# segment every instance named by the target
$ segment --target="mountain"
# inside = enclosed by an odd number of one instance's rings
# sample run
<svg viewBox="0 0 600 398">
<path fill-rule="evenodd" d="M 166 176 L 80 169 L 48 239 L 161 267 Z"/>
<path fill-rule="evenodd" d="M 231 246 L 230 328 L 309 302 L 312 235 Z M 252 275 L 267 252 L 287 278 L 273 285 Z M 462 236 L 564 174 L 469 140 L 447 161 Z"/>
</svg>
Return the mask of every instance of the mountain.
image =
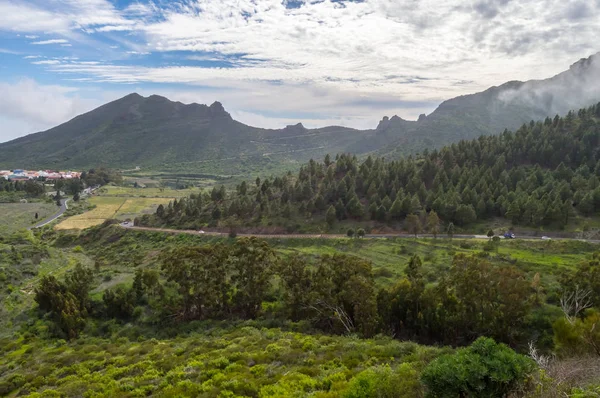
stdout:
<svg viewBox="0 0 600 398">
<path fill-rule="evenodd" d="M 338 127 L 310 130 L 299 124 L 278 130 L 262 129 L 248 126 L 232 119 L 221 103 L 216 102 L 209 106 L 196 104 L 187 105 L 155 95 L 146 98 L 134 93 L 95 109 L 47 131 L 29 135 L 0 145 L 0 167 L 51 168 L 78 168 L 96 165 L 108 165 L 114 167 L 142 166 L 148 168 L 188 162 L 206 162 L 216 160 L 238 159 L 250 156 L 265 156 L 323 149 L 344 151 L 347 142 L 355 141 L 360 132 L 351 128 Z"/>
<path fill-rule="evenodd" d="M 179 170 L 209 170 L 220 173 L 249 172 L 254 164 L 263 167 L 270 161 L 275 164 L 298 163 L 330 153 L 348 152 L 358 154 L 373 153 L 392 158 L 480 136 L 499 133 L 506 129 L 515 129 L 525 123 L 590 105 L 600 101 L 600 53 L 574 63 L 567 71 L 548 79 L 523 82 L 512 81 L 476 94 L 461 96 L 445 101 L 430 115 L 421 115 L 417 121 L 408 121 L 396 116 L 383 118 L 375 129 L 365 131 L 336 126 L 308 130 L 301 123 L 280 129 L 265 129 L 248 126 L 234 120 L 219 101 L 211 105 L 183 104 L 155 95 L 148 97 L 132 94 L 102 106 L 47 131 L 29 135 L 0 145 L 0 167 L 51 168 L 82 168 L 99 165 Z"/>
<path fill-rule="evenodd" d="M 382 142 L 387 142 L 377 151 L 379 155 L 393 156 L 418 151 L 427 148 L 439 148 L 447 144 L 465 139 L 471 139 L 482 135 L 497 134 L 506 129 L 513 130 L 528 122 L 565 114 L 571 110 L 582 108 L 600 102 L 600 52 L 573 64 L 568 70 L 548 79 L 523 82 L 511 81 L 476 94 L 460 96 L 443 102 L 434 112 L 427 116 L 421 116 L 417 122 L 408 122 L 398 119 L 391 118 L 389 123 L 380 124 L 375 137 L 382 137 Z"/>
</svg>

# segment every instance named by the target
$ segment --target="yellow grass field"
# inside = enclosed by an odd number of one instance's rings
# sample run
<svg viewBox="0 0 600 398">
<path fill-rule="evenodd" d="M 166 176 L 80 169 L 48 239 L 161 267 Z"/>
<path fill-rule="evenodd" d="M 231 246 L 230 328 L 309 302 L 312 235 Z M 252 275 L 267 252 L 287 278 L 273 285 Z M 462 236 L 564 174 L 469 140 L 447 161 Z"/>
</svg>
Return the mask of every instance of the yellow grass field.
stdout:
<svg viewBox="0 0 600 398">
<path fill-rule="evenodd" d="M 87 212 L 67 218 L 58 224 L 55 229 L 59 230 L 78 229 L 83 229 L 101 224 L 104 220 L 115 218 L 119 219 L 132 218 L 141 214 L 153 212 L 159 204 L 167 205 L 173 198 L 158 198 L 122 197 L 104 196 L 96 196 L 89 199 L 90 203 L 97 207 Z"/>
</svg>

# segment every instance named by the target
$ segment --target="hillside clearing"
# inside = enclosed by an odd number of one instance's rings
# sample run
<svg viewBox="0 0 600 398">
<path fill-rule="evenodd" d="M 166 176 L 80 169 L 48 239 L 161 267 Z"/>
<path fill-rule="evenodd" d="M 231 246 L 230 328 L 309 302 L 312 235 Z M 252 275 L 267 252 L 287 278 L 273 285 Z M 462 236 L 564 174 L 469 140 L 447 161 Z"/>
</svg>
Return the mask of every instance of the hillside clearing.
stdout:
<svg viewBox="0 0 600 398">
<path fill-rule="evenodd" d="M 3 214 L 0 218 L 0 233 L 11 233 L 20 229 L 29 227 L 34 224 L 52 215 L 58 211 L 58 207 L 53 203 L 44 203 L 0 203 L 0 214 Z M 35 214 L 38 213 L 38 218 L 36 221 Z"/>
<path fill-rule="evenodd" d="M 121 197 L 97 196 L 89 199 L 90 204 L 97 206 L 88 212 L 70 217 L 58 224 L 55 229 L 59 230 L 78 229 L 83 229 L 103 223 L 106 219 L 118 218 L 123 219 L 128 218 L 132 218 L 139 214 L 146 212 L 153 212 L 161 204 L 167 205 L 173 198 L 153 198 Z"/>
</svg>

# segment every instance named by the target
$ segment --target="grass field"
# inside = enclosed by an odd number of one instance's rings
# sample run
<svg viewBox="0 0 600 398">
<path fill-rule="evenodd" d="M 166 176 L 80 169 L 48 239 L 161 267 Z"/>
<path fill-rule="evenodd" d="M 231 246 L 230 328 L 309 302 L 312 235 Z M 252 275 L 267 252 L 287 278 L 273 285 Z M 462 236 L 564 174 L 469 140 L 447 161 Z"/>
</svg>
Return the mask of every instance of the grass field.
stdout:
<svg viewBox="0 0 600 398">
<path fill-rule="evenodd" d="M 165 188 L 138 188 L 118 186 L 104 186 L 97 193 L 101 196 L 137 197 L 144 198 L 142 197 L 151 198 L 175 198 L 186 197 L 193 193 L 201 192 L 200 188 L 194 188 L 178 190 Z"/>
<path fill-rule="evenodd" d="M 140 214 L 155 211 L 156 207 L 161 204 L 167 204 L 174 198 L 170 197 L 149 198 L 135 197 L 105 196 L 94 196 L 89 199 L 90 204 L 97 207 L 87 212 L 67 218 L 58 224 L 55 229 L 59 230 L 78 229 L 83 229 L 103 223 L 105 220 L 114 218 L 121 219 L 132 218 Z"/>
<path fill-rule="evenodd" d="M 0 203 L 0 234 L 5 233 L 11 233 L 20 229 L 29 227 L 34 224 L 52 215 L 58 211 L 58 207 L 52 203 Z M 38 212 L 38 220 L 35 219 L 35 213 Z"/>
<path fill-rule="evenodd" d="M 314 257 L 325 254 L 345 253 L 361 257 L 372 262 L 375 278 L 380 285 L 390 285 L 403 276 L 407 264 L 412 254 L 418 254 L 423 261 L 426 279 L 430 282 L 436 281 L 450 269 L 454 255 L 460 253 L 485 255 L 490 262 L 499 265 L 514 265 L 531 276 L 539 272 L 544 284 L 555 287 L 557 279 L 561 272 L 572 269 L 593 253 L 599 249 L 598 245 L 581 242 L 568 241 L 510 240 L 500 242 L 495 250 L 487 252 L 483 250 L 486 241 L 462 240 L 455 240 L 451 242 L 447 239 L 388 239 L 366 240 L 352 239 L 327 240 L 313 239 L 294 239 L 271 242 L 280 253 L 285 254 L 298 253 Z"/>
</svg>

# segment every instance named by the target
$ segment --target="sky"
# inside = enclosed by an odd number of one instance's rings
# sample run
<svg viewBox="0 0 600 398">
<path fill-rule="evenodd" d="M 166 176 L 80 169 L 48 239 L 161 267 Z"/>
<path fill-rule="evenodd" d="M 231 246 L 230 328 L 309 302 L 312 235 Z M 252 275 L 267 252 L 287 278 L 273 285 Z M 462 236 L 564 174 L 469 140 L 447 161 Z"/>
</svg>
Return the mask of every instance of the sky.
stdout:
<svg viewBox="0 0 600 398">
<path fill-rule="evenodd" d="M 335 124 L 359 128 L 374 128 L 383 116 L 398 115 L 406 119 L 416 119 L 420 113 L 431 113 L 443 100 L 479 91 L 509 81 L 547 78 L 567 69 L 572 63 L 599 51 L 600 0 L 446 0 L 39 0 L 0 0 L 0 142 L 53 127 L 93 108 L 133 92 L 146 96 L 156 94 L 187 103 L 211 103 L 219 100 L 236 120 L 258 127 L 278 128 L 301 122 L 308 128 Z"/>
</svg>

